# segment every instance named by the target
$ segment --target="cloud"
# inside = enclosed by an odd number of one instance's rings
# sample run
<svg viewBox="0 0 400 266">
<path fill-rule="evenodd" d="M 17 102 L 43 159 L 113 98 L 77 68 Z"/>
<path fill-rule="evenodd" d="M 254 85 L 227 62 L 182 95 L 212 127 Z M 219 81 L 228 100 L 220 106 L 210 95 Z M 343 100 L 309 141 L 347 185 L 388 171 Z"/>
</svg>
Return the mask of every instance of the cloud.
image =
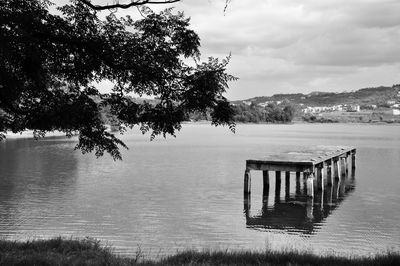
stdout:
<svg viewBox="0 0 400 266">
<path fill-rule="evenodd" d="M 226 14 L 223 15 L 223 1 L 216 0 L 207 2 L 198 0 L 183 1 L 179 6 L 192 18 L 192 26 L 199 34 L 202 40 L 202 54 L 223 56 L 232 51 L 232 59 L 229 70 L 242 79 L 231 86 L 233 90 L 227 95 L 234 98 L 282 92 L 296 92 L 318 90 L 341 90 L 398 83 L 400 78 L 400 54 L 397 47 L 400 42 L 400 1 L 394 0 L 303 0 L 299 1 L 285 0 L 271 0 L 231 1 Z"/>
<path fill-rule="evenodd" d="M 267 95 L 284 92 L 308 92 L 316 90 L 329 91 L 337 91 L 355 89 L 365 87 L 396 84 L 400 82 L 400 55 L 398 47 L 400 43 L 400 1 L 396 0 L 248 0 L 232 0 L 224 15 L 225 0 L 183 0 L 178 3 L 166 6 L 162 5 L 152 6 L 155 10 L 161 10 L 169 6 L 182 11 L 191 18 L 191 26 L 201 37 L 201 49 L 204 59 L 209 56 L 224 57 L 232 52 L 232 59 L 228 69 L 233 74 L 239 77 L 239 81 L 232 83 L 227 96 L 232 99 L 248 98 L 257 95 Z M 136 9 L 118 11 L 119 15 L 132 14 L 137 15 Z M 93 0 L 100 2 L 106 0 Z"/>
</svg>

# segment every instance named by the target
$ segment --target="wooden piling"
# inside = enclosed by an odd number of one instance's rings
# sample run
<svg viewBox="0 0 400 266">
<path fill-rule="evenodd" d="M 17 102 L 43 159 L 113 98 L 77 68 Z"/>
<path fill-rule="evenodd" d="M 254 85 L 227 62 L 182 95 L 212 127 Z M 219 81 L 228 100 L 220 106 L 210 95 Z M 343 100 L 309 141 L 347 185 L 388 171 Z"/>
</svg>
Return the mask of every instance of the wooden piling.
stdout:
<svg viewBox="0 0 400 266">
<path fill-rule="evenodd" d="M 339 168 L 341 169 L 340 173 L 341 177 L 345 177 L 346 175 L 346 157 L 341 157 L 340 160 L 341 167 Z"/>
<path fill-rule="evenodd" d="M 244 195 L 244 211 L 247 218 L 250 214 L 251 202 L 251 195 L 248 193 Z"/>
<path fill-rule="evenodd" d="M 352 171 L 354 172 L 355 168 L 356 164 L 355 166 L 356 162 L 355 160 L 356 158 L 356 150 L 354 150 L 351 152 L 352 162 Z"/>
<path fill-rule="evenodd" d="M 265 191 L 269 191 L 269 171 L 265 170 L 263 172 L 263 189 L 264 193 Z"/>
<path fill-rule="evenodd" d="M 332 159 L 333 163 L 333 174 L 335 179 L 338 179 L 340 175 L 339 172 L 339 158 L 337 157 Z"/>
<path fill-rule="evenodd" d="M 281 172 L 279 171 L 275 171 L 275 203 L 279 203 L 280 201 L 281 185 Z"/>
<path fill-rule="evenodd" d="M 290 194 L 290 171 L 286 171 L 285 174 L 285 197 L 288 198 L 289 198 Z"/>
<path fill-rule="evenodd" d="M 278 195 L 276 194 L 280 195 L 281 183 L 281 171 L 275 171 L 275 194 Z"/>
<path fill-rule="evenodd" d="M 245 171 L 244 178 L 244 194 L 250 194 L 251 192 L 251 179 L 250 170 L 246 169 Z"/>
<path fill-rule="evenodd" d="M 327 180 L 327 185 L 332 186 L 332 182 L 333 178 L 332 175 L 333 161 L 331 158 L 328 162 L 327 160 L 327 174 L 326 172 Z"/>
<path fill-rule="evenodd" d="M 348 152 L 347 154 L 346 152 L 345 162 L 345 166 L 346 176 L 347 176 L 349 172 L 350 156 L 350 152 Z"/>
<path fill-rule="evenodd" d="M 296 194 L 300 194 L 300 180 L 301 174 L 300 172 L 296 172 Z"/>
<path fill-rule="evenodd" d="M 328 162 L 326 161 L 322 163 L 322 178 L 324 179 L 324 183 L 326 183 L 327 179 L 327 176 Z"/>
<path fill-rule="evenodd" d="M 286 171 L 285 174 L 285 181 L 288 185 L 290 182 L 290 171 Z"/>
<path fill-rule="evenodd" d="M 307 176 L 306 183 L 307 181 L 307 196 L 310 197 L 314 197 L 314 175 L 313 173 L 309 173 Z"/>
<path fill-rule="evenodd" d="M 276 186 L 278 186 L 278 183 L 280 187 L 281 183 L 281 171 L 275 171 Z"/>
<path fill-rule="evenodd" d="M 323 190 L 324 183 L 323 180 L 323 169 L 321 165 L 318 165 L 316 168 L 316 173 L 317 185 L 317 189 L 319 190 Z"/>
</svg>

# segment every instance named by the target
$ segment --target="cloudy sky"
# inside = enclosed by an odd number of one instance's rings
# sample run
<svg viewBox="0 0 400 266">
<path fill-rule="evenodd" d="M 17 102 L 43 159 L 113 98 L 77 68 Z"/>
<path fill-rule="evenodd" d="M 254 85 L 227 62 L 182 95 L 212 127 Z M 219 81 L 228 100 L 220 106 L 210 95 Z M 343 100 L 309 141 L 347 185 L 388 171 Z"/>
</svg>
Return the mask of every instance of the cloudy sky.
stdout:
<svg viewBox="0 0 400 266">
<path fill-rule="evenodd" d="M 184 0 L 172 5 L 178 10 L 184 11 L 187 16 L 191 17 L 191 27 L 201 36 L 201 51 L 205 60 L 208 56 L 224 57 L 231 53 L 232 57 L 228 71 L 241 79 L 232 83 L 226 96 L 232 100 L 241 99 L 278 93 L 287 93 L 321 91 L 348 91 L 366 87 L 400 84 L 400 0 L 239 0 L 231 0 L 225 15 L 224 9 L 225 0 Z M 134 9 L 122 12 L 138 12 Z"/>
</svg>

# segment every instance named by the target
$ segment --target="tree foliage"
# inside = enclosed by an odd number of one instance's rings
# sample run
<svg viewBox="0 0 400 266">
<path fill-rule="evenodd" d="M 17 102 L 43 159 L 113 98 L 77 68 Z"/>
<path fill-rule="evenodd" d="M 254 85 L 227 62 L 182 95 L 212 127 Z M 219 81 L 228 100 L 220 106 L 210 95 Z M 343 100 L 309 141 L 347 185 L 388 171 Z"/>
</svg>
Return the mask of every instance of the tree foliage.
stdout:
<svg viewBox="0 0 400 266">
<path fill-rule="evenodd" d="M 130 17 L 117 18 L 112 11 L 103 19 L 99 18 L 98 10 L 104 10 L 85 0 L 73 0 L 65 6 L 55 6 L 58 12 L 49 12 L 50 8 L 53 3 L 47 0 L 1 0 L 0 5 L 0 133 L 3 138 L 8 131 L 19 132 L 29 129 L 35 131 L 35 136 L 41 136 L 49 131 L 60 130 L 70 136 L 75 132 L 79 132 L 79 142 L 76 146 L 84 152 L 94 152 L 98 157 L 108 152 L 116 159 L 122 158 L 118 146 L 126 147 L 124 143 L 107 131 L 100 114 L 101 107 L 107 106 L 122 128 L 138 125 L 143 133 L 151 131 L 151 139 L 158 135 L 175 134 L 181 127 L 181 123 L 189 112 L 204 112 L 211 109 L 212 124 L 217 125 L 228 125 L 234 130 L 233 109 L 223 94 L 228 88 L 228 82 L 237 79 L 225 72 L 230 57 L 223 60 L 211 58 L 206 62 L 199 62 L 199 36 L 189 28 L 189 20 L 180 12 L 176 13 L 169 9 L 156 14 L 148 8 L 142 8 L 143 19 L 135 20 Z M 126 96 L 132 93 L 156 97 L 159 99 L 156 104 L 134 102 L 131 97 Z M 111 93 L 105 94 L 100 93 L 94 84 L 103 80 L 110 80 L 114 85 Z M 139 5 L 158 1 L 131 1 Z M 188 60 L 195 62 L 189 66 Z"/>
<path fill-rule="evenodd" d="M 252 103 L 251 105 L 242 104 L 235 106 L 235 113 L 236 113 L 234 117 L 235 121 L 245 123 L 258 123 L 262 122 L 273 123 L 287 123 L 292 121 L 296 112 L 296 108 L 290 104 L 278 105 L 274 103 L 270 103 L 264 107 L 259 106 Z"/>
</svg>

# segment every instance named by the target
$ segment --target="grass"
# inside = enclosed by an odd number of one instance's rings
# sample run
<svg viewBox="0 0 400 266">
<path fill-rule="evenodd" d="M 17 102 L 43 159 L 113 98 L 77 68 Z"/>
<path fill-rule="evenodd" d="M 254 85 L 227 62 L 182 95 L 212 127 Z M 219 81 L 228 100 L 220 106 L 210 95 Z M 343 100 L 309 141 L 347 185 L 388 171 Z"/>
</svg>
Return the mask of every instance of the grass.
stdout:
<svg viewBox="0 0 400 266">
<path fill-rule="evenodd" d="M 55 238 L 50 240 L 37 240 L 24 242 L 6 241 L 0 241 L 0 265 L 16 265 L 20 266 L 27 265 L 96 265 L 194 265 L 400 265 L 400 254 L 396 253 L 389 253 L 380 255 L 373 257 L 360 258 L 356 257 L 350 258 L 332 256 L 320 256 L 309 253 L 304 253 L 295 251 L 283 252 L 268 251 L 262 252 L 243 251 L 239 252 L 229 251 L 205 251 L 201 252 L 193 251 L 187 251 L 179 253 L 176 255 L 166 257 L 158 261 L 139 261 L 140 254 L 133 258 L 122 257 L 115 254 L 110 247 L 105 247 L 101 246 L 99 241 L 91 239 L 76 240 L 70 239 Z"/>
</svg>

